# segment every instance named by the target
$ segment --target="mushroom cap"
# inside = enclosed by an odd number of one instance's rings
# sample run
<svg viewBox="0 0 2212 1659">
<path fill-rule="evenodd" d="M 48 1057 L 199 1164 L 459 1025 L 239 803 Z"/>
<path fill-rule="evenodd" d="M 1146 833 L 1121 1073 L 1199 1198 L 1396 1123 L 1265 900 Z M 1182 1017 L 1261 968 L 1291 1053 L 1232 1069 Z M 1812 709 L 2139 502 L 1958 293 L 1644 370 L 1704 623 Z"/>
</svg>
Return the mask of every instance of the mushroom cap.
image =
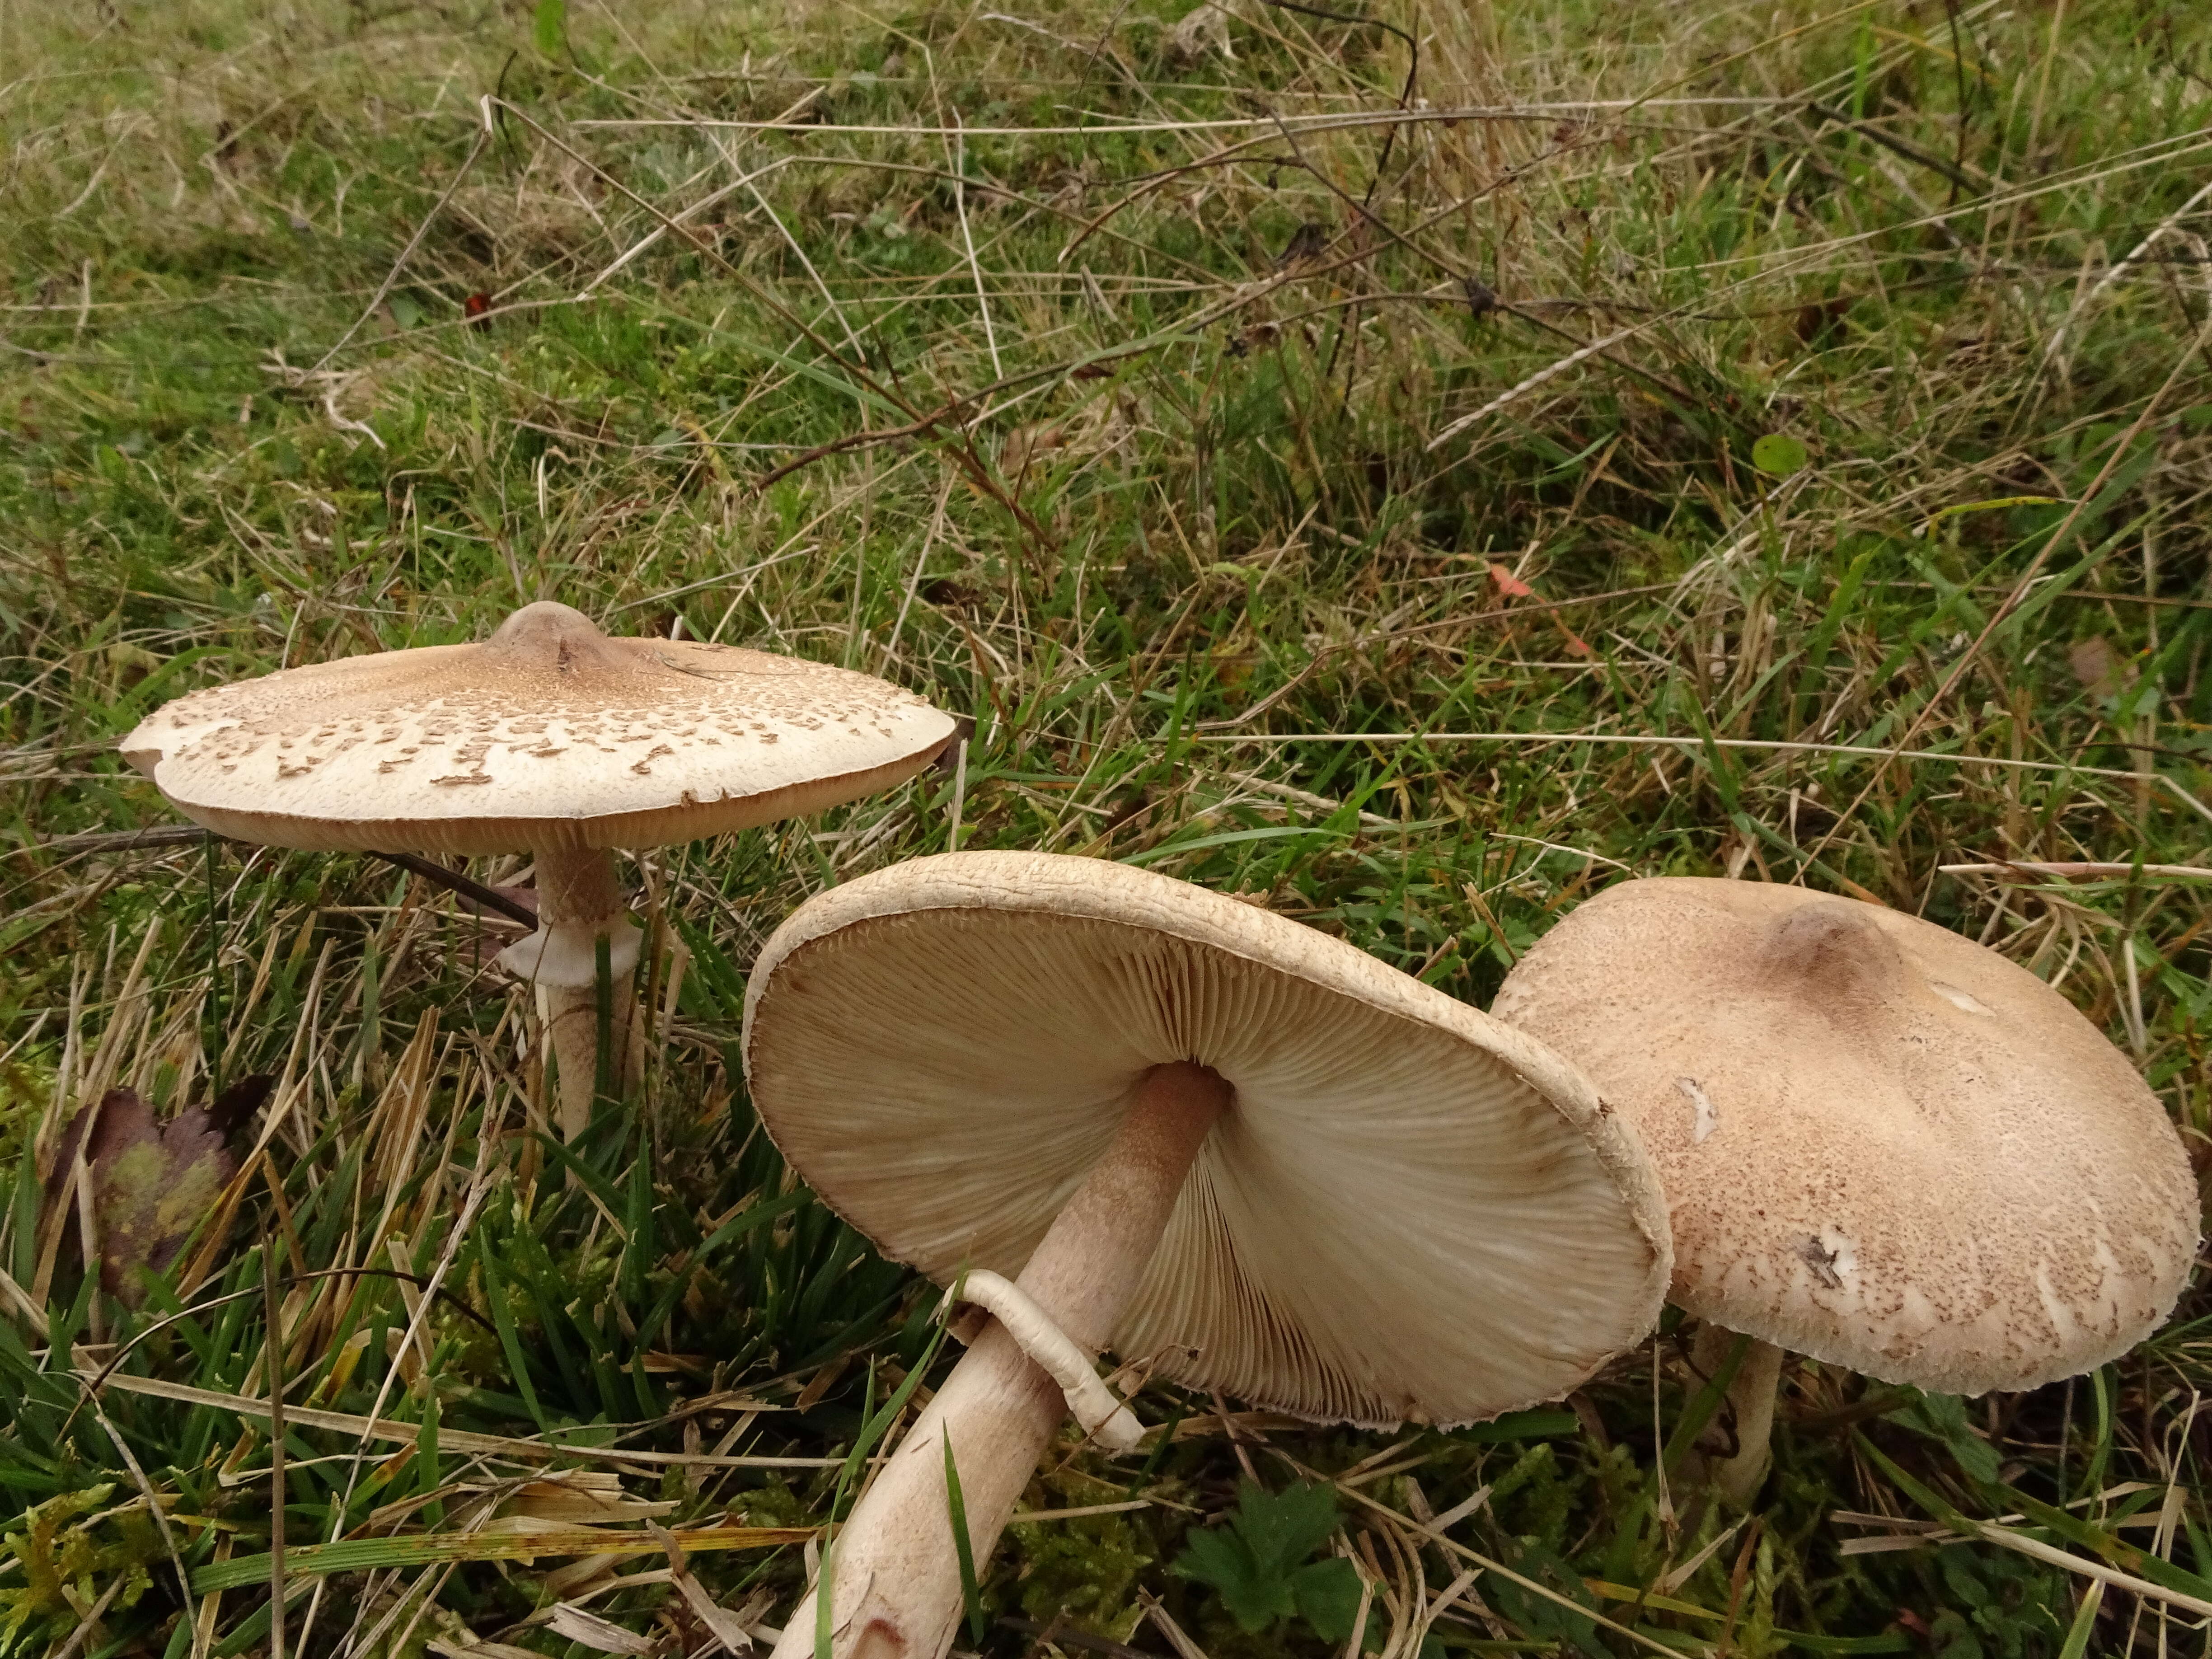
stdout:
<svg viewBox="0 0 2212 1659">
<path fill-rule="evenodd" d="M 1319 1420 L 1462 1423 L 1561 1395 L 1650 1330 L 1662 1304 L 1669 1263 L 1663 1204 L 1641 1148 L 1575 1070 L 1540 1044 L 1336 939 L 1237 900 L 1123 865 L 1063 855 L 977 851 L 918 859 L 824 891 L 796 911 L 766 944 L 748 987 L 744 1054 L 752 1098 L 769 1135 L 826 1203 L 898 1260 L 948 1283 L 965 1267 L 1016 1275 L 1115 1133 L 1139 1082 L 1156 1065 L 1190 1060 L 1212 1068 L 1236 1092 L 1198 1154 L 1111 1346 L 1170 1377 Z"/>
<path fill-rule="evenodd" d="M 158 709 L 121 741 L 120 750 L 189 817 L 222 835 L 277 847 L 471 853 L 660 846 L 804 814 L 889 787 L 921 769 L 954 734 L 951 717 L 896 687 L 867 676 L 799 659 L 707 642 L 610 637 L 571 607 L 542 601 L 520 608 L 483 643 L 397 650 L 280 671 L 257 679 L 195 691 Z"/>
<path fill-rule="evenodd" d="M 2030 1388 L 2100 1365 L 2125 1352 L 2170 1315 L 2197 1250 L 2199 1206 L 2178 1132 L 2135 1068 L 2060 994 L 2005 957 L 1928 922 L 1873 904 L 1777 884 L 1694 878 L 1621 882 L 1581 906 L 1520 958 L 1492 1012 L 1561 1049 L 1639 1131 L 1668 1194 L 1675 1253 L 1673 1301 L 1720 1326 L 1888 1382 L 1963 1394 Z"/>
</svg>

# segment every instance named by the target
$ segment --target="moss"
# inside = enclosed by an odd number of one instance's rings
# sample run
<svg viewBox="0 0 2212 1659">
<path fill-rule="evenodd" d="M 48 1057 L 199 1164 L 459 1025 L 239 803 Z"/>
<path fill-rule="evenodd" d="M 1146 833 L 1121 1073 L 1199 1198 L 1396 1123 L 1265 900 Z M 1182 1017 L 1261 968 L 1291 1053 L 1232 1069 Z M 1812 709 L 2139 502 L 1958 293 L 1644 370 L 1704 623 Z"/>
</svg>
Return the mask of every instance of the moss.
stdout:
<svg viewBox="0 0 2212 1659">
<path fill-rule="evenodd" d="M 21 1565 L 24 1585 L 0 1591 L 0 1649 L 43 1621 L 53 1621 L 47 1633 L 52 1639 L 63 1639 L 79 1622 L 69 1597 L 73 1591 L 82 1606 L 92 1604 L 119 1575 L 122 1584 L 106 1606 L 118 1613 L 132 1607 L 150 1583 L 150 1566 L 164 1556 L 163 1543 L 142 1504 L 100 1512 L 116 1488 L 106 1483 L 76 1492 L 58 1494 L 24 1511 L 19 1529 L 5 1534 L 5 1546 Z"/>
<path fill-rule="evenodd" d="M 1123 1514 L 1064 1521 L 1018 1523 L 1008 1529 L 1012 1557 L 1018 1563 L 1014 1589 L 1024 1614 L 1042 1624 L 1060 1619 L 1067 1626 L 1122 1642 L 1133 1632 L 1142 1612 L 1131 1600 L 1140 1572 L 1157 1559 L 1149 1543 Z"/>
<path fill-rule="evenodd" d="M 1133 1598 L 1141 1573 L 1163 1557 L 1159 1540 L 1153 1532 L 1156 1511 L 1136 1510 L 1105 1515 L 1011 1525 L 998 1555 L 999 1566 L 985 1587 L 986 1600 L 1000 1608 L 1018 1606 L 1024 1615 L 1043 1625 L 1060 1619 L 1066 1626 L 1124 1643 L 1134 1633 L 1143 1613 Z M 1116 1501 L 1124 1489 L 1084 1470 L 1079 1462 L 1042 1474 L 1031 1482 L 1022 1508 L 1028 1510 L 1083 1507 Z"/>
<path fill-rule="evenodd" d="M 757 1487 L 748 1492 L 729 1506 L 732 1521 L 740 1524 L 766 1528 L 796 1528 L 813 1526 L 818 1518 L 812 1505 L 795 1493 L 781 1476 L 771 1476 Z"/>
</svg>

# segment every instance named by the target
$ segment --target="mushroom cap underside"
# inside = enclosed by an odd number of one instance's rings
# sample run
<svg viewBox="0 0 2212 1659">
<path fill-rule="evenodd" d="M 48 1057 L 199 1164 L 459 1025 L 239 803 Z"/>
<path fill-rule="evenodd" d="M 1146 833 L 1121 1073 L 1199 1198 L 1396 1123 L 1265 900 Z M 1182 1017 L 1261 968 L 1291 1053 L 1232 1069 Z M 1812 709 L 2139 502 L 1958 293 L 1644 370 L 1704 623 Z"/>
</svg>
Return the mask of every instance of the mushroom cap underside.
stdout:
<svg viewBox="0 0 2212 1659">
<path fill-rule="evenodd" d="M 2061 995 L 2007 957 L 1914 916 L 1778 884 L 1655 878 L 1620 883 L 1581 907 L 1521 957 L 1492 1010 L 1571 1057 L 1643 1136 L 1668 1195 L 1675 1250 L 1674 1302 L 1726 1328 L 1890 1382 L 1956 1393 L 2024 1389 L 2093 1368 L 2127 1351 L 2170 1315 L 2197 1250 L 2198 1201 L 2178 1132 L 2134 1066 Z"/>
<path fill-rule="evenodd" d="M 811 662 L 707 642 L 609 637 L 569 607 L 545 601 L 517 611 L 488 641 L 381 653 L 280 671 L 258 679 L 196 691 L 157 709 L 119 747 L 186 816 L 224 835 L 276 846 L 461 853 L 664 845 L 819 810 L 889 787 L 920 770 L 953 735 L 951 717 L 883 680 Z"/>
<path fill-rule="evenodd" d="M 1114 1134 L 1140 1079 L 1155 1065 L 1188 1060 L 1213 1068 L 1236 1093 L 1198 1155 L 1112 1346 L 1168 1376 L 1321 1420 L 1467 1422 L 1562 1395 L 1650 1331 L 1669 1266 L 1663 1212 L 1648 1161 L 1573 1069 L 1540 1045 L 1334 939 L 1236 900 L 1119 864 L 1047 854 L 969 853 L 917 860 L 828 890 L 791 916 L 765 947 L 749 986 L 744 1050 L 753 1100 L 770 1135 L 825 1202 L 898 1259 L 945 1283 L 967 1267 L 1016 1275 Z"/>
</svg>

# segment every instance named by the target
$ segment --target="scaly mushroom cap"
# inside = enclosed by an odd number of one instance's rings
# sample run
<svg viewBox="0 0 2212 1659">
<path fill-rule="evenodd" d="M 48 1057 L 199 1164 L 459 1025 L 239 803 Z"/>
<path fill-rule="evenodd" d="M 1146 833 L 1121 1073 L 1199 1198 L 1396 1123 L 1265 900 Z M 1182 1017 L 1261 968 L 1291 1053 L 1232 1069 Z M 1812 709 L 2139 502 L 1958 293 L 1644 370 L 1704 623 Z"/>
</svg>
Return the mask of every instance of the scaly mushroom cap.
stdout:
<svg viewBox="0 0 2212 1659">
<path fill-rule="evenodd" d="M 1568 1054 L 1642 1134 L 1669 1196 L 1675 1253 L 1674 1302 L 1717 1325 L 1889 1382 L 1961 1394 L 2026 1389 L 2093 1368 L 2124 1352 L 2170 1315 L 2197 1249 L 2197 1200 L 2179 1134 L 2134 1067 L 2057 993 L 2008 958 L 1925 921 L 1871 904 L 1778 884 L 1659 878 L 1620 883 L 1582 906 L 1522 957 L 1492 1010 Z"/>
<path fill-rule="evenodd" d="M 1238 901 L 1115 863 L 1050 854 L 971 852 L 916 860 L 824 891 L 794 913 L 765 945 L 748 988 L 744 1049 L 753 1101 L 775 1141 L 827 1203 L 897 1259 L 947 1283 L 965 1266 L 1015 1275 L 1115 1133 L 1142 1077 L 1158 1064 L 1194 1060 L 1233 1085 L 1235 1099 L 1200 1152 L 1113 1346 L 1171 1377 L 1318 1419 L 1462 1423 L 1563 1395 L 1651 1328 L 1669 1265 L 1662 1205 L 1647 1159 L 1577 1073 L 1541 1045 L 1337 940 Z"/>
<path fill-rule="evenodd" d="M 608 637 L 580 612 L 554 602 L 523 606 L 483 643 L 392 651 L 281 671 L 254 680 L 197 691 L 162 707 L 121 741 L 121 751 L 189 817 L 222 835 L 276 847 L 469 853 L 665 845 L 811 812 L 888 787 L 922 769 L 953 734 L 951 717 L 880 679 L 810 662 L 707 642 Z"/>
</svg>

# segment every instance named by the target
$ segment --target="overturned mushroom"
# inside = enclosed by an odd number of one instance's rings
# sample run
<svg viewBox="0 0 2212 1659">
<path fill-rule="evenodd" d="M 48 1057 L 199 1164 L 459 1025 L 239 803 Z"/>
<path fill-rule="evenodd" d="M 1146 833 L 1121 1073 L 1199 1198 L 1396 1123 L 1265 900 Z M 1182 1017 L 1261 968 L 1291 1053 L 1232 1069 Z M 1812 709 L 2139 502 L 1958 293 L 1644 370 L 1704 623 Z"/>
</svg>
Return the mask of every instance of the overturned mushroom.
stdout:
<svg viewBox="0 0 2212 1659">
<path fill-rule="evenodd" d="M 2132 1066 L 2057 993 L 2001 955 L 1908 915 L 1794 887 L 1711 879 L 1625 881 L 1583 905 L 1522 957 L 1497 998 L 1493 1012 L 1569 1055 L 1638 1132 L 1662 1172 L 1674 1234 L 1674 1301 L 1702 1321 L 1692 1362 L 1710 1376 L 1742 1334 L 1752 1339 L 1729 1394 L 1735 1442 L 1704 1469 L 1732 1497 L 1747 1501 L 1764 1474 L 1783 1348 L 1893 1382 L 1962 1394 L 2027 1389 L 2094 1368 L 2128 1351 L 2171 1313 L 2196 1251 L 2195 1188 L 2176 1129 Z"/>
<path fill-rule="evenodd" d="M 744 1053 L 753 1100 L 771 1137 L 825 1201 L 895 1257 L 975 1297 L 982 1273 L 1013 1275 L 1022 1300 L 1002 1304 L 879 1473 L 826 1559 L 833 1653 L 864 1659 L 942 1655 L 963 1606 L 944 1468 L 956 1459 L 974 1549 L 988 1552 L 1069 1405 L 1091 1391 L 1066 1365 L 1109 1346 L 1164 1376 L 1323 1421 L 1462 1423 L 1562 1395 L 1650 1329 L 1668 1270 L 1662 1211 L 1643 1153 L 1573 1070 L 1540 1045 L 1342 943 L 1233 899 L 1113 863 L 1045 854 L 975 852 L 918 860 L 829 890 L 799 908 L 765 945 L 749 987 Z M 811 1654 L 818 1619 L 811 1594 L 789 1620 L 779 1654 Z"/>
<path fill-rule="evenodd" d="M 671 844 L 809 813 L 892 787 L 926 766 L 953 734 L 952 718 L 887 683 L 811 662 L 708 642 L 609 637 L 576 610 L 542 601 L 517 610 L 486 641 L 350 657 L 198 691 L 163 706 L 122 740 L 120 750 L 186 817 L 225 836 L 278 847 L 474 854 L 526 849 L 536 861 L 539 930 L 502 953 L 501 964 L 538 985 L 559 1079 L 562 1132 L 572 1138 L 587 1123 L 595 1084 L 598 957 L 603 943 L 616 993 L 613 1054 L 618 1068 L 631 1065 L 628 983 L 641 947 L 609 850 Z"/>
</svg>

